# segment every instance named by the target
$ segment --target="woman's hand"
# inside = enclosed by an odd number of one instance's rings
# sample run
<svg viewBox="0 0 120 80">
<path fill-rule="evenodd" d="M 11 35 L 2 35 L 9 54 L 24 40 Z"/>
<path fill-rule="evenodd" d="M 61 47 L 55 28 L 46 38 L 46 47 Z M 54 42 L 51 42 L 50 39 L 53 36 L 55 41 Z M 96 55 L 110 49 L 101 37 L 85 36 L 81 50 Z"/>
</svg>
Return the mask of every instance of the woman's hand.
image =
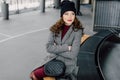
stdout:
<svg viewBox="0 0 120 80">
<path fill-rule="evenodd" d="M 68 46 L 68 50 L 71 51 L 72 46 Z"/>
<path fill-rule="evenodd" d="M 53 44 L 56 45 L 56 43 Z"/>
</svg>

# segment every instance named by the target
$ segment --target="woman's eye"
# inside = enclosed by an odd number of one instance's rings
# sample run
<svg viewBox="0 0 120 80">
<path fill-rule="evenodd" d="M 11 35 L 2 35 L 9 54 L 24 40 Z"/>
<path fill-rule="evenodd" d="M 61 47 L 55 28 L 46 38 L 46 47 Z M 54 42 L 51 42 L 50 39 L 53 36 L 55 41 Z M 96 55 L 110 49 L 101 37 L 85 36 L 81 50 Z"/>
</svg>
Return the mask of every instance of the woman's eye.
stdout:
<svg viewBox="0 0 120 80">
<path fill-rule="evenodd" d="M 65 15 L 68 15 L 68 13 L 65 13 Z"/>
<path fill-rule="evenodd" d="M 72 13 L 72 15 L 75 15 L 75 13 Z"/>
</svg>

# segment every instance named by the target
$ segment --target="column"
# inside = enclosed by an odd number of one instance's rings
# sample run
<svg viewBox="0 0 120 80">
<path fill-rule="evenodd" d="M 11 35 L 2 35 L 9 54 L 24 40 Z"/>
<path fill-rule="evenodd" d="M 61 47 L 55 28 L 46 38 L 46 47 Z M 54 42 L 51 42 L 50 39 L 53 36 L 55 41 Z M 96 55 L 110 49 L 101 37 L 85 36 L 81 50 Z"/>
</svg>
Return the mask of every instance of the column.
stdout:
<svg viewBox="0 0 120 80">
<path fill-rule="evenodd" d="M 40 3 L 40 8 L 42 13 L 46 12 L 45 11 L 45 0 L 41 0 Z"/>
<path fill-rule="evenodd" d="M 75 4 L 76 10 L 76 14 L 81 16 L 82 14 L 80 11 L 80 0 L 73 0 L 73 1 Z"/>
<path fill-rule="evenodd" d="M 60 7 L 61 0 L 54 0 L 54 8 L 59 9 Z"/>
<path fill-rule="evenodd" d="M 5 2 L 4 2 L 1 4 L 2 16 L 4 20 L 8 20 L 9 18 L 9 4 Z"/>
</svg>

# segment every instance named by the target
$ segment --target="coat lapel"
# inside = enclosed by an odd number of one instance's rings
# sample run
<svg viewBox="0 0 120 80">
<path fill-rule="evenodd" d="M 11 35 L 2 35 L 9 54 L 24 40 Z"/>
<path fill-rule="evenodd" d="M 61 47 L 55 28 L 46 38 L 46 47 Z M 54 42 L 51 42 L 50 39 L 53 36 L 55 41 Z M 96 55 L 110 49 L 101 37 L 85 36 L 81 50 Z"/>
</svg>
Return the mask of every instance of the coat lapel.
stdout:
<svg viewBox="0 0 120 80">
<path fill-rule="evenodd" d="M 72 31 L 72 26 L 70 26 L 69 30 L 68 30 L 62 40 L 62 44 L 68 39 L 73 30 Z"/>
<path fill-rule="evenodd" d="M 61 31 L 56 38 L 57 39 L 55 39 L 58 44 L 62 44 L 61 37 L 61 33 L 62 35 Z"/>
</svg>

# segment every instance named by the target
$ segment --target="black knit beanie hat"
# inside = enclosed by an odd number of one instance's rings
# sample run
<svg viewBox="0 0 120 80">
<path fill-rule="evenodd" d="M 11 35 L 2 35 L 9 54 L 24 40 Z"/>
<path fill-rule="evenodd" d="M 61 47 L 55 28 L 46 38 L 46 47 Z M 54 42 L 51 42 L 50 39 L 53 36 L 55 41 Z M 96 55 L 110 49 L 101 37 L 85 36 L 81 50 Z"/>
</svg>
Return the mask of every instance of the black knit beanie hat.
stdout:
<svg viewBox="0 0 120 80">
<path fill-rule="evenodd" d="M 65 12 L 68 11 L 73 11 L 76 15 L 76 11 L 74 2 L 67 0 L 65 0 L 61 2 L 61 16 L 60 14 L 61 18 Z"/>
</svg>

